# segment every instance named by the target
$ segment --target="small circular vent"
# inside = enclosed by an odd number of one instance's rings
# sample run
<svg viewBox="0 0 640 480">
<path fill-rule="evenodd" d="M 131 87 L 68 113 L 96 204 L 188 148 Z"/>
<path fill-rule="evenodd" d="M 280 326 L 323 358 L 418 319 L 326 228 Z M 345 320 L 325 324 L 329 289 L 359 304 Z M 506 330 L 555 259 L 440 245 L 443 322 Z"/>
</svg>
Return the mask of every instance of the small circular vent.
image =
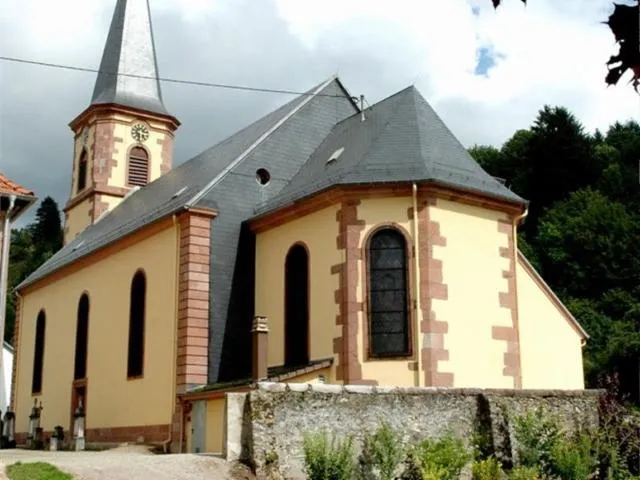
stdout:
<svg viewBox="0 0 640 480">
<path fill-rule="evenodd" d="M 265 169 L 261 168 L 256 171 L 256 179 L 259 184 L 263 186 L 264 186 L 268 184 L 270 180 L 270 176 L 269 172 Z"/>
</svg>

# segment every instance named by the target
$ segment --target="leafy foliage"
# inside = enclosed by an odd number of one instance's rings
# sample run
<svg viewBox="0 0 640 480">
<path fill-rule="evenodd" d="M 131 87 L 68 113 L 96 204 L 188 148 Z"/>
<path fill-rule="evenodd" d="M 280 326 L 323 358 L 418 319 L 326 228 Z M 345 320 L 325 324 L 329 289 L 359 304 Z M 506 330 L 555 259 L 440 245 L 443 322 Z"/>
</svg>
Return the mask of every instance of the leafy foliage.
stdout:
<svg viewBox="0 0 640 480">
<path fill-rule="evenodd" d="M 437 440 L 426 439 L 414 446 L 407 459 L 405 473 L 401 478 L 407 480 L 416 478 L 423 480 L 457 480 L 463 468 L 472 458 L 471 454 L 460 440 L 449 435 Z M 420 476 L 415 476 L 417 472 Z"/>
<path fill-rule="evenodd" d="M 378 430 L 373 434 L 365 434 L 363 442 L 363 449 L 358 462 L 358 472 L 360 480 L 395 480 L 396 474 L 405 454 L 403 446 L 390 426 L 387 422 L 383 421 Z"/>
<path fill-rule="evenodd" d="M 518 235 L 518 247 L 545 279 L 590 335 L 584 351 L 585 370 L 588 386 L 595 387 L 599 376 L 605 373 L 619 373 L 621 392 L 630 394 L 629 399 L 640 403 L 639 367 L 640 349 L 640 185 L 640 123 L 633 121 L 617 122 L 603 132 L 587 133 L 578 120 L 564 108 L 544 106 L 529 129 L 518 131 L 499 148 L 477 145 L 469 151 L 491 175 L 504 179 L 507 186 L 530 202 L 528 216 Z"/>
<path fill-rule="evenodd" d="M 326 432 L 323 432 L 305 436 L 303 440 L 303 446 L 306 470 L 309 480 L 352 480 L 355 468 L 353 437 L 348 437 L 342 441 L 337 441 L 334 437 L 330 442 Z"/>
<path fill-rule="evenodd" d="M 500 462 L 494 457 L 490 457 L 486 459 L 477 461 L 472 464 L 472 480 L 498 480 L 503 477 L 502 466 Z"/>
<path fill-rule="evenodd" d="M 11 343 L 14 330 L 16 297 L 12 290 L 30 274 L 62 247 L 63 237 L 60 212 L 57 203 L 50 197 L 45 197 L 37 209 L 34 223 L 24 228 L 13 230 L 11 240 L 9 274 L 8 282 L 9 290 L 7 298 L 7 321 L 5 327 L 5 340 Z"/>
</svg>

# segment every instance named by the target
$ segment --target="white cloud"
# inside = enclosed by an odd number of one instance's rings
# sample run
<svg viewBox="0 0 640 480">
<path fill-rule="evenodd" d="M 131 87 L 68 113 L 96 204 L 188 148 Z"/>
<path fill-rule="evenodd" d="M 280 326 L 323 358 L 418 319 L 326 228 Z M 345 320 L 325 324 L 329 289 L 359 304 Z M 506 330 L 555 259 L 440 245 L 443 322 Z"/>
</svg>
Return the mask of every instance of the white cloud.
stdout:
<svg viewBox="0 0 640 480">
<path fill-rule="evenodd" d="M 357 1 L 323 0 L 321 8 L 312 8 L 320 3 L 294 0 L 277 0 L 280 14 L 288 22 L 290 30 L 314 52 L 322 52 L 327 42 L 341 45 L 346 57 L 356 54 L 360 46 L 349 41 L 354 32 L 362 33 L 370 25 L 377 25 L 377 36 L 371 36 L 365 46 L 374 50 L 379 49 L 389 56 L 388 62 L 395 65 L 394 74 L 409 84 L 412 72 L 421 72 L 416 85 L 466 143 L 500 143 L 512 134 L 515 128 L 527 128 L 544 103 L 567 106 L 590 129 L 605 128 L 615 120 L 640 117 L 640 98 L 622 79 L 618 87 L 605 88 L 606 61 L 616 48 L 609 28 L 601 23 L 613 10 L 609 1 L 562 0 L 529 0 L 527 6 L 516 0 L 504 0 L 499 10 L 494 10 L 490 0 L 449 0 L 422 2 L 403 0 L 365 0 Z M 473 75 L 476 60 L 476 49 L 489 46 L 498 57 L 487 77 Z M 480 9 L 479 16 L 472 15 L 472 6 Z M 372 71 L 372 84 L 376 83 Z"/>
<path fill-rule="evenodd" d="M 640 118 L 640 98 L 623 78 L 617 87 L 605 87 L 606 61 L 617 49 L 608 27 L 600 23 L 612 12 L 612 0 L 528 0 L 526 8 L 519 0 L 505 0 L 497 12 L 487 0 L 150 0 L 161 76 L 305 91 L 337 71 L 354 96 L 364 93 L 371 104 L 414 82 L 464 144 L 502 143 L 518 128 L 528 128 L 543 104 L 567 106 L 589 130 L 629 118 Z M 67 123 L 88 104 L 96 75 L 0 62 L 0 169 L 37 192 L 40 198 L 52 193 L 61 204 L 66 203 L 71 162 L 71 138 Z M 97 68 L 116 0 L 3 0 L 0 9 L 0 54 L 24 58 Z M 177 133 L 174 165 L 178 164 L 292 97 L 276 95 L 163 84 L 166 105 L 184 123 Z M 487 47 L 499 56 L 485 78 L 473 74 L 479 47 Z M 479 7 L 479 16 L 474 15 L 471 7 Z"/>
</svg>

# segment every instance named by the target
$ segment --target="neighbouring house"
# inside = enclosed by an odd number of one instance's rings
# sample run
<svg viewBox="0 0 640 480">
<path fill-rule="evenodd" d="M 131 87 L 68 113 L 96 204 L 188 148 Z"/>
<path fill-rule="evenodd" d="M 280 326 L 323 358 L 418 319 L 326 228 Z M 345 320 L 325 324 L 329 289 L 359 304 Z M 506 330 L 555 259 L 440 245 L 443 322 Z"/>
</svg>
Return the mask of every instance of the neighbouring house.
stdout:
<svg viewBox="0 0 640 480">
<path fill-rule="evenodd" d="M 520 389 L 583 389 L 582 348 L 588 336 L 517 248 L 517 226 L 526 217 L 527 203 L 479 166 L 415 87 L 408 87 L 364 110 L 337 77 L 332 77 L 173 169 L 171 146 L 180 123 L 164 106 L 158 81 L 140 77 L 158 77 L 147 0 L 118 0 L 91 102 L 70 124 L 75 139 L 70 198 L 65 207 L 65 246 L 17 287 L 20 293 L 13 397 L 17 418 L 18 442 L 26 437 L 29 412 L 35 398 L 43 402 L 42 426 L 47 433 L 57 424 L 70 426 L 73 409 L 84 400 L 88 442 L 144 441 L 169 445 L 172 451 L 220 451 L 222 447 L 224 394 L 252 388 L 259 379 L 294 382 Z"/>
<path fill-rule="evenodd" d="M 0 172 L 0 338 L 3 342 L 2 356 L 0 354 L 0 411 L 5 412 L 10 402 L 10 385 L 12 374 L 13 349 L 8 343 L 4 342 L 7 310 L 8 280 L 8 272 L 12 225 L 36 200 L 32 192 L 21 186 L 8 178 Z"/>
<path fill-rule="evenodd" d="M 0 411 L 4 413 L 10 403 L 11 394 L 10 390 L 11 386 L 11 380 L 13 364 L 13 347 L 7 342 L 3 342 L 2 359 L 2 368 L 0 380 L 3 384 L 0 388 L 4 388 L 3 392 L 3 396 L 0 400 Z"/>
</svg>

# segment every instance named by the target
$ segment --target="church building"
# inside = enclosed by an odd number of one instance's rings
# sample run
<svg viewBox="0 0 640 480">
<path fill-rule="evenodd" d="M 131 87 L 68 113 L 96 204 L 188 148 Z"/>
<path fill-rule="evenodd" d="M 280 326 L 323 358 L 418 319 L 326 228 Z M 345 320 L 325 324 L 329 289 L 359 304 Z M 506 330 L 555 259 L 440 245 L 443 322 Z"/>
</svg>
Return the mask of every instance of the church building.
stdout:
<svg viewBox="0 0 640 480">
<path fill-rule="evenodd" d="M 74 410 L 81 401 L 86 411 L 87 442 L 141 441 L 162 444 L 174 451 L 221 451 L 225 392 L 252 389 L 258 380 L 399 386 L 514 389 L 584 389 L 582 355 L 587 334 L 517 248 L 517 226 L 526 219 L 528 203 L 482 169 L 414 86 L 410 86 L 365 109 L 336 76 L 330 78 L 175 168 L 172 145 L 181 123 L 164 104 L 159 81 L 148 0 L 118 0 L 89 106 L 70 122 L 74 147 L 70 167 L 70 197 L 65 207 L 64 247 L 19 285 L 12 398 L 18 443 L 25 440 L 34 399 L 43 405 L 41 423 L 46 435 L 59 424 L 69 431 Z"/>
</svg>

